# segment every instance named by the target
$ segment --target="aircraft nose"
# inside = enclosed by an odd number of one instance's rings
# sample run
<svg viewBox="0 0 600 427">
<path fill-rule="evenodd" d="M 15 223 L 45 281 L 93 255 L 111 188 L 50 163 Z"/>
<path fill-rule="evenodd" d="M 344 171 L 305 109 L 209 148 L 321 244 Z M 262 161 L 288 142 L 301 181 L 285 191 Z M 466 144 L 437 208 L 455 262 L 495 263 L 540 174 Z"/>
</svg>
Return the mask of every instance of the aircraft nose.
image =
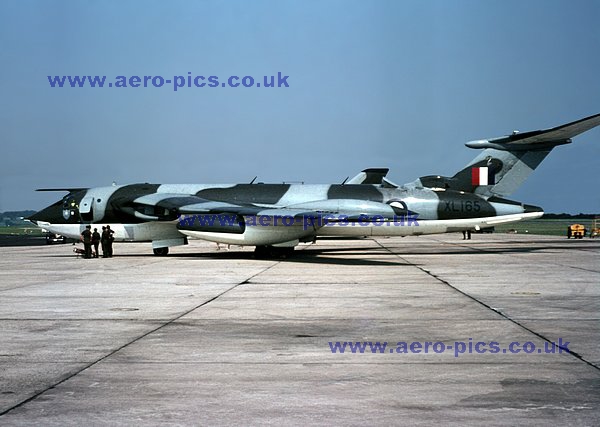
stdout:
<svg viewBox="0 0 600 427">
<path fill-rule="evenodd" d="M 60 223 L 65 221 L 62 214 L 62 202 L 58 202 L 39 211 L 26 219 L 36 224 L 39 222 Z"/>
<path fill-rule="evenodd" d="M 35 213 L 24 219 L 33 223 L 37 225 L 37 222 L 42 219 L 39 217 L 40 211 L 35 212 Z"/>
<path fill-rule="evenodd" d="M 39 211 L 38 211 L 33 214 L 25 219 L 37 225 L 38 221 L 44 221 L 45 216 L 45 211 L 49 210 L 46 208 Z"/>
</svg>

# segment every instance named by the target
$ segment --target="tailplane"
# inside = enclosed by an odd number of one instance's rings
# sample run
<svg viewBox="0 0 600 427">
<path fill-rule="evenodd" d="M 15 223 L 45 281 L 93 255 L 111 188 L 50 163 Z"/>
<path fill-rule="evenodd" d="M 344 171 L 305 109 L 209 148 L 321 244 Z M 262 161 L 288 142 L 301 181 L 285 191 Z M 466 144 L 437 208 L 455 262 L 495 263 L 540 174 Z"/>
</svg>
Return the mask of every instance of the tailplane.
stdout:
<svg viewBox="0 0 600 427">
<path fill-rule="evenodd" d="M 515 131 L 510 135 L 503 137 L 469 142 L 465 145 L 470 148 L 485 149 L 463 169 L 452 177 L 432 176 L 420 177 L 421 184 L 426 187 L 435 187 L 475 193 L 485 196 L 494 196 L 505 197 L 516 191 L 527 178 L 539 165 L 555 146 L 572 143 L 571 138 L 595 127 L 600 125 L 600 113 L 586 118 L 550 129 L 533 131 L 521 133 Z"/>
</svg>

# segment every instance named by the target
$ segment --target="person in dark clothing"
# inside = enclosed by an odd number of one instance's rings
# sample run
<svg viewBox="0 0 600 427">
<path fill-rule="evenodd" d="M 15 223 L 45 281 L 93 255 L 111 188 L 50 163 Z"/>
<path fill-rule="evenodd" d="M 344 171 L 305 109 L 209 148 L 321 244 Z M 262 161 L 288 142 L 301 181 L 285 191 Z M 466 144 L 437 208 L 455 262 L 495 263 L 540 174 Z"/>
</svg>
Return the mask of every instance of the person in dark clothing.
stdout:
<svg viewBox="0 0 600 427">
<path fill-rule="evenodd" d="M 112 257 L 113 255 L 113 250 L 112 245 L 114 240 L 114 236 L 113 235 L 114 231 L 111 229 L 109 225 L 107 225 L 106 228 L 107 236 L 106 245 L 107 253 L 107 257 Z"/>
<path fill-rule="evenodd" d="M 92 246 L 92 237 L 91 226 L 87 225 L 85 229 L 82 231 L 81 236 L 81 240 L 83 241 L 85 254 L 84 253 L 84 258 L 88 259 L 91 258 Z"/>
<path fill-rule="evenodd" d="M 92 243 L 94 247 L 94 253 L 93 257 L 98 258 L 99 251 L 98 248 L 100 243 L 101 237 L 99 232 L 98 234 L 97 228 L 94 228 L 94 230 L 92 234 Z"/>
<path fill-rule="evenodd" d="M 101 239 L 103 255 L 103 258 L 107 258 L 109 255 L 109 250 L 108 248 L 109 244 L 110 234 L 107 229 L 106 226 L 103 226 L 102 229 Z"/>
<path fill-rule="evenodd" d="M 101 246 L 103 254 L 103 258 L 107 258 L 106 242 L 108 234 L 106 232 L 106 227 L 104 226 L 102 227 L 101 240 Z"/>
</svg>

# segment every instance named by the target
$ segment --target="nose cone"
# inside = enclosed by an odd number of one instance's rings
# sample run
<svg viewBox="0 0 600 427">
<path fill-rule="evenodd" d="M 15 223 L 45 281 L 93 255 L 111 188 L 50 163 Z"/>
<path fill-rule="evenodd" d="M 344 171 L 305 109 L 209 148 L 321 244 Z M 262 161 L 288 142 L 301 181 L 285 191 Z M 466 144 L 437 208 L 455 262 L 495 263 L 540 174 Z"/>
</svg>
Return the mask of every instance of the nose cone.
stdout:
<svg viewBox="0 0 600 427">
<path fill-rule="evenodd" d="M 27 218 L 31 222 L 37 225 L 39 221 L 43 222 L 54 223 L 65 223 L 66 221 L 63 216 L 62 201 L 59 201 L 49 206 Z"/>
</svg>

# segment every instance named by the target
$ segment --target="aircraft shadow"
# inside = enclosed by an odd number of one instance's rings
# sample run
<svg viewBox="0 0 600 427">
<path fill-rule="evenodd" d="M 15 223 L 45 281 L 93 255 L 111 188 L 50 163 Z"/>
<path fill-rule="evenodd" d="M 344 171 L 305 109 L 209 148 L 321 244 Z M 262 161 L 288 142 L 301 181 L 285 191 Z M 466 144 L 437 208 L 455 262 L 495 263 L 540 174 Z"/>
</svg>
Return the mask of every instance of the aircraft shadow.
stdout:
<svg viewBox="0 0 600 427">
<path fill-rule="evenodd" d="M 513 246 L 491 247 L 487 245 L 483 247 L 462 245 L 458 242 L 451 247 L 427 244 L 422 246 L 416 245 L 409 248 L 402 246 L 376 247 L 306 247 L 296 251 L 291 255 L 286 257 L 258 258 L 258 260 L 275 261 L 290 263 L 303 263 L 366 266 L 386 266 L 419 265 L 414 263 L 408 263 L 401 259 L 393 259 L 394 255 L 400 257 L 414 255 L 422 256 L 465 255 L 473 256 L 495 254 L 512 254 L 541 252 L 555 250 L 582 250 L 587 251 L 600 250 L 600 243 L 582 246 L 565 243 L 561 244 L 548 244 L 548 242 L 540 241 L 541 246 Z M 180 259 L 189 259 L 242 260 L 257 259 L 252 251 L 221 250 L 212 252 L 184 253 L 171 253 L 165 258 Z M 150 257 L 160 259 L 151 253 L 119 254 L 117 245 L 115 251 L 115 258 L 129 258 Z M 75 253 L 47 255 L 48 257 L 65 258 L 75 258 Z M 389 259 L 377 259 L 377 257 L 388 257 Z"/>
<path fill-rule="evenodd" d="M 305 249 L 295 251 L 292 255 L 284 257 L 262 258 L 255 258 L 254 252 L 244 251 L 223 251 L 207 253 L 185 254 L 174 254 L 168 256 L 179 259 L 208 259 L 233 260 L 254 259 L 268 261 L 278 261 L 288 263 L 303 263 L 344 265 L 367 266 L 393 266 L 410 265 L 401 260 L 392 258 L 390 252 L 384 252 L 379 248 L 374 248 L 370 251 L 365 251 L 364 249 L 346 248 L 343 255 L 368 256 L 369 258 L 353 258 L 330 256 L 324 256 L 317 251 Z M 386 255 L 392 259 L 389 260 L 379 260 L 373 258 L 381 255 Z"/>
<path fill-rule="evenodd" d="M 250 260 L 255 259 L 261 261 L 271 261 L 301 263 L 345 265 L 366 266 L 393 266 L 410 265 L 401 260 L 392 258 L 392 254 L 379 248 L 373 248 L 370 252 L 363 249 L 349 248 L 344 250 L 344 255 L 367 256 L 371 258 L 350 258 L 331 256 L 324 256 L 315 251 L 300 250 L 296 251 L 290 256 L 284 257 L 262 258 L 256 258 L 253 252 L 249 251 L 227 251 L 196 253 L 174 253 L 170 254 L 165 257 L 158 257 L 151 253 L 125 254 L 120 254 L 116 250 L 113 258 L 146 258 L 188 260 L 210 259 L 219 260 Z M 48 258 L 76 258 L 75 254 L 57 254 L 47 255 Z M 391 258 L 391 260 L 378 260 L 372 258 L 381 255 L 385 255 Z M 379 250 L 379 254 L 374 252 Z M 343 252 L 338 249 L 337 252 Z"/>
</svg>

